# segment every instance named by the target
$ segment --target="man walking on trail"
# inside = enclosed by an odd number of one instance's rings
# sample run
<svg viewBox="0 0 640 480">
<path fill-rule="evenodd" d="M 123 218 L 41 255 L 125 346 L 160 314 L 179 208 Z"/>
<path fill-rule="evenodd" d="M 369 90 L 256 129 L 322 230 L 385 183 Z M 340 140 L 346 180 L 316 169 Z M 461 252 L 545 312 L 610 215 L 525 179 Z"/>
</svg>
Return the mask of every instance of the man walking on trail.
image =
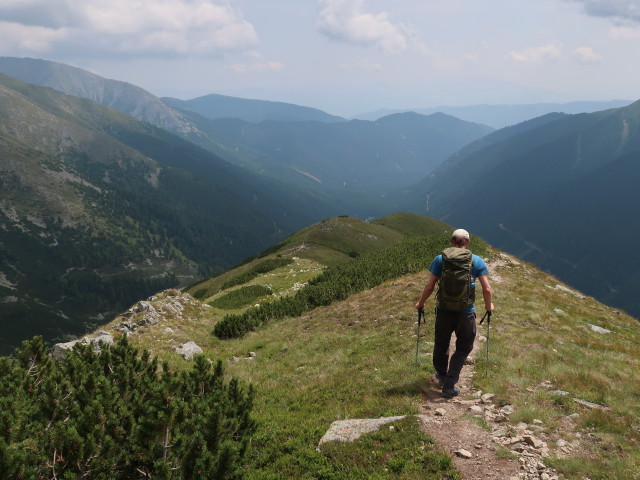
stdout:
<svg viewBox="0 0 640 480">
<path fill-rule="evenodd" d="M 467 357 L 472 350 L 476 334 L 476 317 L 474 304 L 475 296 L 475 279 L 480 280 L 485 307 L 488 312 L 493 311 L 492 292 L 488 278 L 488 269 L 483 259 L 467 250 L 470 240 L 469 233 L 463 229 L 456 229 L 450 239 L 452 247 L 446 249 L 434 259 L 429 269 L 431 274 L 415 307 L 418 311 L 422 309 L 438 283 L 433 361 L 437 378 L 442 389 L 442 397 L 451 398 L 458 395 L 459 389 L 455 386 L 459 379 L 460 373 Z M 449 360 L 449 347 L 453 331 L 456 335 L 456 346 L 455 351 Z"/>
</svg>

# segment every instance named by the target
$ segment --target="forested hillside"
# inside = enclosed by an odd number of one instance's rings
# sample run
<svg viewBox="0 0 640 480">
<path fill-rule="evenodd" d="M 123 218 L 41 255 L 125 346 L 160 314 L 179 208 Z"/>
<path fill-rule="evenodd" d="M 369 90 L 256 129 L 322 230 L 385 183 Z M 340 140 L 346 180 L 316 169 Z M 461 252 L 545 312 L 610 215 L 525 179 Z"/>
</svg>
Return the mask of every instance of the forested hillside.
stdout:
<svg viewBox="0 0 640 480">
<path fill-rule="evenodd" d="M 186 283 L 225 269 L 329 212 L 327 205 L 274 181 L 260 179 L 171 134 L 94 103 L 48 89 L 27 84 L 6 76 L 0 76 L 0 224 L 0 291 L 2 318 L 1 347 L 4 352 L 28 337 L 39 333 L 50 339 L 79 334 L 107 320 L 109 316 L 157 290 Z"/>
<path fill-rule="evenodd" d="M 640 232 L 640 217 L 630 214 L 629 207 L 640 203 L 640 190 L 634 186 L 640 178 L 640 101 L 627 107 L 580 115 L 548 116 L 494 133 L 470 145 L 451 157 L 429 176 L 407 194 L 410 200 L 403 206 L 415 212 L 426 212 L 450 223 L 464 225 L 496 245 L 557 275 L 565 281 L 609 304 L 618 306 L 640 318 L 640 298 L 635 293 L 640 285 L 640 257 L 633 255 L 614 261 L 615 254 L 625 242 L 624 238 L 635 238 Z"/>
<path fill-rule="evenodd" d="M 264 122 L 257 124 L 227 119 L 213 120 L 202 126 L 208 137 L 216 139 L 216 146 L 208 147 L 194 136 L 192 140 L 236 163 L 317 192 L 330 193 L 332 197 L 346 200 L 349 205 L 355 204 L 369 212 L 368 216 L 378 216 L 380 212 L 391 213 L 392 209 L 385 209 L 386 193 L 410 185 L 418 178 L 426 175 L 457 150 L 491 132 L 489 127 L 462 121 L 443 114 L 424 116 L 412 113 L 389 116 L 374 122 L 356 120 L 338 123 L 314 122 Z"/>
</svg>

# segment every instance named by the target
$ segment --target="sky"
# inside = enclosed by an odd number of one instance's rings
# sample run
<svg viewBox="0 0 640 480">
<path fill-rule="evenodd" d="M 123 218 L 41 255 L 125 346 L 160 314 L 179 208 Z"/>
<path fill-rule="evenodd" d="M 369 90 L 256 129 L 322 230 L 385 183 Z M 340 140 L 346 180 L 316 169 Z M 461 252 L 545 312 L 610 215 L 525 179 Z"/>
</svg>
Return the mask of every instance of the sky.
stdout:
<svg viewBox="0 0 640 480">
<path fill-rule="evenodd" d="M 293 103 L 322 109 L 326 112 L 347 117 L 381 109 L 419 109 L 446 105 L 515 104 L 585 100 L 640 99 L 640 0 L 108 0 L 0 0 L 0 56 L 39 58 L 66 63 L 108 78 L 134 83 L 156 95 L 188 99 L 212 93 Z"/>
</svg>

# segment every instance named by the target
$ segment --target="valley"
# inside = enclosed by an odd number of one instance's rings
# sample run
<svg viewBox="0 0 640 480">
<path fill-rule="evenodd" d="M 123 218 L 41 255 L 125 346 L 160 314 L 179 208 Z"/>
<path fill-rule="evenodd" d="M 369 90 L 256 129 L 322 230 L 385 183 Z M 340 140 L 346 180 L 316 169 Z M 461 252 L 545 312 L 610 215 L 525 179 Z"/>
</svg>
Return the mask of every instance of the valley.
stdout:
<svg viewBox="0 0 640 480">
<path fill-rule="evenodd" d="M 632 242 L 640 235 L 640 111 L 639 76 L 640 1 L 550 0 L 545 2 L 320 0 L 307 1 L 148 0 L 126 1 L 13 0 L 0 3 L 0 480 L 640 480 L 640 258 Z"/>
</svg>

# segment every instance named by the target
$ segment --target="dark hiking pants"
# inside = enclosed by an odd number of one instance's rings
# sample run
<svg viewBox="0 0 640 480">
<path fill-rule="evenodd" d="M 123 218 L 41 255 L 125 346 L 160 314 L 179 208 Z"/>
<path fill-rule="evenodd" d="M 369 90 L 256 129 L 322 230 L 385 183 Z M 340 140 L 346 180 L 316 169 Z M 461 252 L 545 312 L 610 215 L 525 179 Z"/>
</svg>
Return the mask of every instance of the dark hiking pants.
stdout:
<svg viewBox="0 0 640 480">
<path fill-rule="evenodd" d="M 437 309 L 435 328 L 435 343 L 433 353 L 433 364 L 438 375 L 444 378 L 443 389 L 451 389 L 458 382 L 461 370 L 467 357 L 472 350 L 476 334 L 476 314 Z M 449 359 L 449 349 L 451 337 L 455 331 L 456 337 L 455 351 Z"/>
</svg>

